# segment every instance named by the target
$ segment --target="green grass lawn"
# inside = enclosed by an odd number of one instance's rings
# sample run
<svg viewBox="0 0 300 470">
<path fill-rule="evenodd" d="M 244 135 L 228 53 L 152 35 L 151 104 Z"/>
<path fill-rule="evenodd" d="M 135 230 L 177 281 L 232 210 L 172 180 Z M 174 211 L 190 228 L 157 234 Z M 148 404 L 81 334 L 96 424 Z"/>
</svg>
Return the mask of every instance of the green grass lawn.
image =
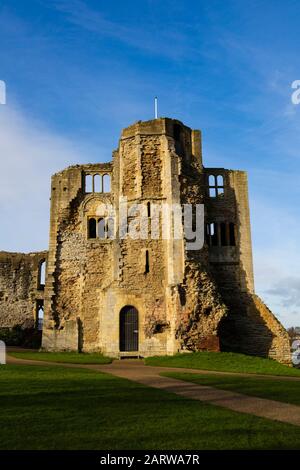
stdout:
<svg viewBox="0 0 300 470">
<path fill-rule="evenodd" d="M 0 367 L 0 410 L 1 414 L 0 449 L 102 449 L 107 450 L 132 449 L 300 449 L 300 428 L 298 427 L 231 411 L 189 399 L 95 371 L 54 366 L 5 365 Z"/>
<path fill-rule="evenodd" d="M 235 391 L 244 394 L 252 396 L 266 398 L 287 403 L 295 404 L 300 406 L 300 381 L 294 381 L 278 379 L 258 377 L 245 377 L 222 375 L 212 376 L 214 375 L 196 374 L 172 372 L 167 372 L 161 374 L 161 375 L 191 382 L 202 385 L 206 385 L 225 390 Z"/>
<path fill-rule="evenodd" d="M 145 361 L 146 365 L 159 366 L 189 368 L 220 371 L 273 375 L 284 376 L 296 376 L 300 377 L 300 369 L 293 368 L 280 364 L 274 360 L 234 353 L 220 352 L 199 352 L 195 353 L 178 354 L 173 356 L 157 356 L 146 358 Z"/>
<path fill-rule="evenodd" d="M 107 364 L 112 362 L 112 359 L 101 354 L 97 353 L 88 353 L 66 352 L 38 352 L 26 351 L 24 352 L 9 352 L 8 354 L 16 358 L 22 359 L 43 361 L 52 362 L 64 363 L 79 364 Z"/>
</svg>

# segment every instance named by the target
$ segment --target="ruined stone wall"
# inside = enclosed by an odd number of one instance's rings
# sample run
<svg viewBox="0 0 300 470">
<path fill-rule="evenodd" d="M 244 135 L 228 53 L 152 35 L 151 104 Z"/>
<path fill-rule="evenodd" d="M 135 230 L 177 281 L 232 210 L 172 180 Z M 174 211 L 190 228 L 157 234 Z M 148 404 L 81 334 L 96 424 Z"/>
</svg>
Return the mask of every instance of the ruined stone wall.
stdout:
<svg viewBox="0 0 300 470">
<path fill-rule="evenodd" d="M 109 275 L 112 265 L 112 253 L 111 242 L 103 241 L 95 238 L 89 239 L 88 232 L 88 221 L 90 217 L 100 218 L 101 203 L 107 200 L 107 194 L 99 192 L 90 194 L 86 192 L 85 179 L 87 175 L 98 175 L 111 174 L 111 164 L 99 164 L 97 165 L 85 165 L 70 168 L 52 178 L 52 189 L 55 193 L 51 206 L 50 252 L 49 257 L 48 282 L 46 290 L 46 320 L 43 335 L 43 347 L 47 349 L 66 349 L 99 350 L 99 291 L 105 287 L 111 280 Z"/>
<path fill-rule="evenodd" d="M 185 241 L 185 266 L 184 279 L 179 288 L 179 292 L 181 307 L 181 312 L 178 321 L 177 335 L 181 342 L 182 348 L 193 351 L 206 350 L 218 351 L 220 348 L 218 334 L 218 329 L 221 319 L 227 315 L 227 308 L 221 297 L 215 280 L 211 272 L 209 264 L 209 252 L 205 242 L 204 233 L 203 238 L 204 246 L 199 249 L 187 249 L 187 244 Z M 194 206 L 204 204 L 207 188 L 205 174 L 200 160 L 193 156 L 189 159 L 185 159 L 182 165 L 181 186 L 180 192 L 182 204 L 190 204 Z M 198 233 L 203 230 L 203 220 L 196 221 L 194 212 L 194 230 L 197 229 Z"/>
<path fill-rule="evenodd" d="M 18 325 L 24 328 L 31 328 L 36 327 L 37 319 L 37 301 L 42 302 L 44 297 L 43 287 L 39 282 L 39 273 L 41 262 L 46 260 L 47 256 L 47 251 L 26 254 L 20 253 L 11 253 L 2 251 L 0 254 L 0 327 L 6 327 L 10 328 Z"/>
<path fill-rule="evenodd" d="M 136 192 L 138 172 L 138 148 L 136 144 L 136 140 L 133 136 L 132 138 L 122 141 L 120 151 L 122 155 L 122 161 L 121 165 L 122 171 L 122 194 L 130 199 L 136 197 Z"/>
<path fill-rule="evenodd" d="M 142 179 L 141 184 L 142 192 L 142 196 L 146 198 L 149 197 L 162 197 L 162 185 L 161 183 L 162 173 L 161 144 L 159 136 L 142 136 L 140 141 L 141 151 L 141 167 Z"/>
<path fill-rule="evenodd" d="M 253 292 L 254 288 L 252 260 L 252 252 L 248 198 L 247 189 L 247 176 L 245 172 L 239 171 L 232 171 L 219 168 L 221 169 L 205 169 L 206 191 L 204 201 L 206 208 L 206 223 L 217 223 L 220 231 L 220 223 L 233 223 L 235 228 L 235 246 L 221 246 L 219 232 L 219 242 L 218 246 L 210 246 L 209 251 L 209 261 L 212 269 L 222 272 L 222 282 L 228 282 L 229 278 L 234 284 L 234 288 L 244 291 L 249 291 Z M 223 177 L 224 183 L 224 194 L 218 197 L 209 197 L 208 189 L 209 175 L 219 175 Z"/>
<path fill-rule="evenodd" d="M 207 222 L 231 222 L 235 224 L 235 246 L 209 246 L 209 260 L 210 270 L 217 284 L 220 295 L 228 310 L 228 314 L 222 318 L 218 328 L 218 334 L 220 338 L 221 349 L 225 351 L 232 351 L 272 358 L 284 363 L 290 363 L 290 355 L 287 332 L 272 313 L 254 293 L 251 238 L 247 183 L 247 176 L 245 172 L 220 169 L 206 169 L 206 178 L 208 188 L 208 175 L 213 174 L 223 176 L 225 185 L 224 194 L 221 198 L 210 198 L 207 193 L 205 202 L 207 209 Z"/>
</svg>

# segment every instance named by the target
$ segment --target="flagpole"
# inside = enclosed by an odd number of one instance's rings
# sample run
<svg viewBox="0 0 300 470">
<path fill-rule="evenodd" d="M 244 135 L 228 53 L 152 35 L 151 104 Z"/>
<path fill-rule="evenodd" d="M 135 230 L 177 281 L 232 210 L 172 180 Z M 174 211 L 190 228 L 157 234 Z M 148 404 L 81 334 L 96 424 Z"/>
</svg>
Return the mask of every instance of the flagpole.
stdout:
<svg viewBox="0 0 300 470">
<path fill-rule="evenodd" d="M 158 118 L 158 102 L 157 97 L 155 97 L 154 102 L 155 120 L 156 119 Z"/>
</svg>

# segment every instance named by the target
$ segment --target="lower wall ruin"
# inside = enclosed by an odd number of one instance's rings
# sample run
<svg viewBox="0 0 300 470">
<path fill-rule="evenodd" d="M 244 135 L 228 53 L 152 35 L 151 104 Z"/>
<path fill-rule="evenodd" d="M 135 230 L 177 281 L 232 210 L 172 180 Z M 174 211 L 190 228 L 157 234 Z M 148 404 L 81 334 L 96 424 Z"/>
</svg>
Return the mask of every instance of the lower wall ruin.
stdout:
<svg viewBox="0 0 300 470">
<path fill-rule="evenodd" d="M 229 308 L 229 313 L 227 317 L 222 320 L 219 327 L 219 331 L 221 350 L 226 351 L 230 351 L 270 358 L 282 363 L 291 365 L 291 357 L 288 333 L 270 310 L 256 294 L 240 293 L 239 297 L 227 296 L 226 303 Z"/>
<path fill-rule="evenodd" d="M 47 251 L 27 254 L 4 252 L 0 252 L 0 328 L 10 328 L 17 326 L 28 329 L 37 326 L 37 315 L 38 307 L 43 305 L 44 294 L 43 287 L 39 281 L 40 267 L 42 262 L 46 260 L 47 256 Z"/>
<path fill-rule="evenodd" d="M 59 329 L 43 329 L 43 349 L 50 351 L 79 351 L 79 325 L 77 320 L 69 320 L 65 322 L 65 323 L 63 328 Z"/>
</svg>

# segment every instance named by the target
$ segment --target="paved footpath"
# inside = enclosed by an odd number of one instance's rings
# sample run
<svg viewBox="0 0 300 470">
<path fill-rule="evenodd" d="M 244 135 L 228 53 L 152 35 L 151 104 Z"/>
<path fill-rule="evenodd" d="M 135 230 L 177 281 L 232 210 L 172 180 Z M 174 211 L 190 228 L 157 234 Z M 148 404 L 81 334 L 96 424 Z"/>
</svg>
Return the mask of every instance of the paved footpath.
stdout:
<svg viewBox="0 0 300 470">
<path fill-rule="evenodd" d="M 92 365 L 53 363 L 18 359 L 8 356 L 8 363 L 20 364 L 43 365 L 56 365 L 70 367 L 90 369 L 107 373 L 152 387 L 156 388 L 191 399 L 197 400 L 226 408 L 238 412 L 247 413 L 261 417 L 300 426 L 300 407 L 298 406 L 277 401 L 245 395 L 236 392 L 217 389 L 212 387 L 161 376 L 159 374 L 163 372 L 184 372 L 202 374 L 200 373 L 223 375 L 238 375 L 255 377 L 255 374 L 238 374 L 208 371 L 193 369 L 162 367 L 145 366 L 141 360 L 115 360 L 111 364 L 101 365 Z M 273 376 L 264 376 L 264 378 L 282 380 L 294 380 L 299 381 L 299 378 L 292 378 Z"/>
</svg>

